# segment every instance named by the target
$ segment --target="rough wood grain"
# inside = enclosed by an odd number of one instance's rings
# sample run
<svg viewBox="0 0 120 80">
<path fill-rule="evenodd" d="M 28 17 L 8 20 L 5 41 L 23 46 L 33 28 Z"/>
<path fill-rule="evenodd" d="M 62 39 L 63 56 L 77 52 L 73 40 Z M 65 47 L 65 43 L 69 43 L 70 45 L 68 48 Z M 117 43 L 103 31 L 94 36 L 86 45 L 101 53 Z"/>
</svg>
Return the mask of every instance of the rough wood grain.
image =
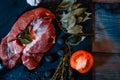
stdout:
<svg viewBox="0 0 120 80">
<path fill-rule="evenodd" d="M 108 54 L 102 53 L 94 53 L 95 62 L 94 67 L 94 80 L 120 80 L 120 54 L 106 53 Z"/>
<path fill-rule="evenodd" d="M 120 0 L 91 0 L 94 2 L 104 2 L 105 4 L 105 2 L 109 3 L 114 2 L 120 2 Z"/>
<path fill-rule="evenodd" d="M 92 48 L 93 52 L 107 52 L 116 53 L 120 53 L 120 37 L 119 39 L 120 35 L 120 21 L 119 23 L 120 19 L 120 4 L 116 3 L 108 4 L 110 3 L 103 4 L 105 3 L 96 3 L 95 6 L 95 16 L 94 14 L 95 18 L 94 16 L 95 20 L 95 34 L 96 32 L 95 39 L 93 41 L 93 46 Z"/>
</svg>

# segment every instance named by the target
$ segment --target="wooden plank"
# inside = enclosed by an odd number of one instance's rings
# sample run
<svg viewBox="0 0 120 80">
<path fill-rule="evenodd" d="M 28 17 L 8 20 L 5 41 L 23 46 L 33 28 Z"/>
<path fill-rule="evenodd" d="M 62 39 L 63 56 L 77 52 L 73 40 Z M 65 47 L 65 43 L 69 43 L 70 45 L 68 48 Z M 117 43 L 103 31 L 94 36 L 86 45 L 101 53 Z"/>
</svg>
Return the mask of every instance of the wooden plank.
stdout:
<svg viewBox="0 0 120 80">
<path fill-rule="evenodd" d="M 95 62 L 94 67 L 94 80 L 120 80 L 120 54 L 110 53 L 106 54 L 104 53 L 96 53 L 92 54 L 94 55 Z"/>
<path fill-rule="evenodd" d="M 95 35 L 95 39 L 93 39 L 93 44 L 92 51 L 95 52 L 107 52 L 116 53 L 120 53 L 120 37 L 119 39 L 120 35 L 120 21 L 119 23 L 120 19 L 120 4 L 116 3 L 113 3 L 112 5 L 108 3 L 107 4 L 103 4 L 95 3 L 95 7 L 94 18 L 93 16 L 94 22 L 93 21 L 94 27 L 94 29 L 96 34 Z"/>
<path fill-rule="evenodd" d="M 107 3 L 116 2 L 120 2 L 120 0 L 91 0 L 94 2 L 102 2 L 106 3 L 107 1 Z"/>
</svg>

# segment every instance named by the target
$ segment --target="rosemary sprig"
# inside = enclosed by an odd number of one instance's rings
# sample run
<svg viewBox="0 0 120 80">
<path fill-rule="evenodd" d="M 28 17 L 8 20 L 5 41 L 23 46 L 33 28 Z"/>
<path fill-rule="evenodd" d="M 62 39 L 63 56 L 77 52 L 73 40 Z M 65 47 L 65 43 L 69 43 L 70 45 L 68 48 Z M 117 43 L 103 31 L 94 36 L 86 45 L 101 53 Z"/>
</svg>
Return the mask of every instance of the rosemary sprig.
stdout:
<svg viewBox="0 0 120 80">
<path fill-rule="evenodd" d="M 63 57 L 62 57 L 60 62 L 53 76 L 50 80 L 56 80 L 56 79 L 59 74 L 58 72 L 61 70 L 62 60 L 63 62 Z"/>
<path fill-rule="evenodd" d="M 94 33 L 83 33 L 82 29 L 82 25 L 78 24 L 84 22 L 89 19 L 90 19 L 89 16 L 90 15 L 85 14 L 86 10 L 86 8 L 82 8 L 80 7 L 81 3 L 77 4 L 75 2 L 77 1 L 75 0 L 72 1 L 72 0 L 67 1 L 69 0 L 63 0 L 58 6 L 56 9 L 55 13 L 56 17 L 56 20 L 60 29 L 66 34 L 67 34 L 71 35 L 65 40 L 65 44 L 68 46 L 65 48 L 65 54 L 62 58 L 61 56 L 60 62 L 54 74 L 50 80 L 65 80 L 69 78 L 70 80 L 74 80 L 74 77 L 72 76 L 73 74 L 72 70 L 69 64 L 70 60 L 69 62 L 71 55 L 71 48 L 72 46 L 70 45 L 74 45 L 74 46 L 78 45 L 81 41 L 81 39 L 78 40 L 75 44 L 71 44 L 68 39 L 72 37 L 72 36 L 76 36 L 80 38 L 84 37 L 82 36 L 88 37 L 86 36 L 91 36 L 91 37 L 95 35 Z M 61 11 L 63 10 L 64 12 L 64 10 L 67 11 L 67 15 L 66 13 L 62 15 L 57 12 Z M 63 22 L 66 22 L 67 26 L 63 24 L 65 23 Z"/>
<path fill-rule="evenodd" d="M 67 75 L 65 75 L 70 73 L 68 72 L 69 73 L 64 73 L 67 72 L 67 68 L 66 65 L 69 65 L 68 61 L 69 63 L 69 59 L 70 51 L 68 49 L 68 47 L 66 48 L 65 49 L 66 54 L 62 57 L 61 56 L 61 60 L 54 74 L 50 80 L 65 80 L 66 77 L 67 79 Z"/>
</svg>

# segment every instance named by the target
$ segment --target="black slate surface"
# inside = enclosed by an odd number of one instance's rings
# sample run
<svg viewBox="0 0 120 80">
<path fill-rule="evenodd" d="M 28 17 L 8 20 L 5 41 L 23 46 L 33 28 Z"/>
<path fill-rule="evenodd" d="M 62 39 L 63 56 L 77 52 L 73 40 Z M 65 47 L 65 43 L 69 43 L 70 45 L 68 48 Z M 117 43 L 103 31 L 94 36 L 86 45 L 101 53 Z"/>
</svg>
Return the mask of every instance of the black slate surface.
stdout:
<svg viewBox="0 0 120 80">
<path fill-rule="evenodd" d="M 45 72 L 47 72 L 54 71 L 59 63 L 60 59 L 60 56 L 57 55 L 57 51 L 58 51 L 62 49 L 66 46 L 64 43 L 62 44 L 57 43 L 58 40 L 63 38 L 69 35 L 64 34 L 59 28 L 56 22 L 54 22 L 54 24 L 56 32 L 57 37 L 56 38 L 56 42 L 50 50 L 46 53 L 45 52 L 45 56 L 42 60 L 41 64 L 34 70 L 30 71 L 22 65 L 22 63 L 17 64 L 16 67 L 10 70 L 1 71 L 0 74 L 0 80 L 49 80 L 49 79 L 52 75 L 48 77 L 45 76 Z M 13 25 L 20 16 L 25 12 L 34 8 L 37 8 L 31 6 L 26 3 L 26 0 L 1 0 L 0 3 L 0 41 L 4 36 L 8 35 L 7 34 L 10 30 Z M 90 51 L 91 51 L 92 41 L 91 37 L 87 37 L 82 43 L 72 49 L 72 53 L 73 52 L 79 49 L 84 49 Z M 74 71 L 75 74 L 74 75 L 76 79 L 74 80 L 92 80 L 92 70 L 85 74 L 84 75 L 77 73 L 79 72 Z M 49 1 L 50 0 L 45 0 L 49 2 L 44 2 L 39 5 L 39 6 L 47 8 L 52 8 L 52 10 L 55 10 L 55 8 L 58 4 L 60 1 L 61 0 L 54 1 L 54 0 L 50 2 Z M 89 20 L 83 24 L 85 26 L 85 30 L 84 31 L 88 32 L 92 31 L 92 27 L 91 22 L 92 24 L 91 20 Z M 46 62 L 45 57 L 47 56 L 51 56 L 53 60 L 52 62 Z"/>
</svg>

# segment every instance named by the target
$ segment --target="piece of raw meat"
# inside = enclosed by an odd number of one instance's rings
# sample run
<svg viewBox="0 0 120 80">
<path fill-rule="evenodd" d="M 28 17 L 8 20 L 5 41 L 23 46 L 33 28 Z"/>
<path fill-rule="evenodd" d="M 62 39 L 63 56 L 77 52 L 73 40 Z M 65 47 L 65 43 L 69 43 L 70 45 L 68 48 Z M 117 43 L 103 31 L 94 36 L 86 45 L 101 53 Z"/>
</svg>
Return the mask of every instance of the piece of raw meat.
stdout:
<svg viewBox="0 0 120 80">
<path fill-rule="evenodd" d="M 49 10 L 42 8 L 37 8 L 23 14 L 16 22 L 13 26 L 11 30 L 6 37 L 2 39 L 0 46 L 0 58 L 3 62 L 6 67 L 10 69 L 12 68 L 22 59 L 23 64 L 30 70 L 31 70 L 37 67 L 39 64 L 45 52 L 47 52 L 52 46 L 55 42 L 55 32 L 54 27 L 51 20 L 55 18 L 54 14 L 52 14 Z M 27 27 L 29 34 L 29 35 L 31 39 L 32 40 L 28 43 L 27 44 L 20 42 L 19 37 L 19 36 L 24 35 L 23 32 Z"/>
</svg>

